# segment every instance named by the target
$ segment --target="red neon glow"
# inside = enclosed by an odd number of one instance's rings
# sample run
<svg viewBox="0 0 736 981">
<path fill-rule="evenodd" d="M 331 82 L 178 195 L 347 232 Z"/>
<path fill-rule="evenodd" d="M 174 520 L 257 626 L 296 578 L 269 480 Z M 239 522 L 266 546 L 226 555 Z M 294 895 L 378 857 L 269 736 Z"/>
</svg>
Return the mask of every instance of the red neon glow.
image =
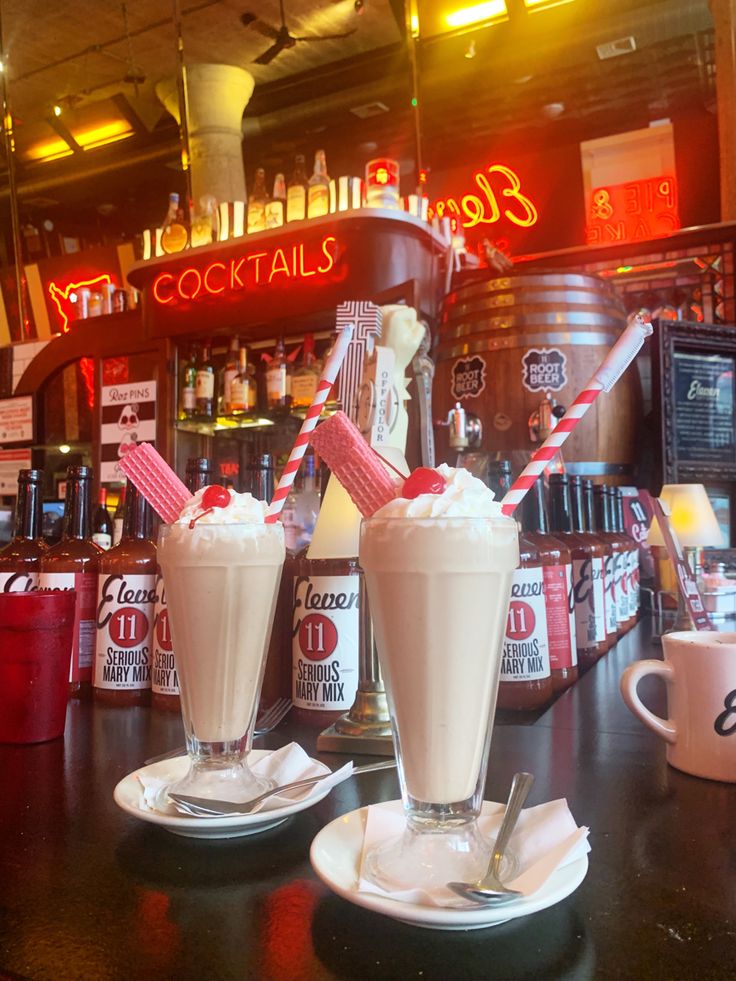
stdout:
<svg viewBox="0 0 736 981">
<path fill-rule="evenodd" d="M 384 185 L 388 183 L 389 179 L 389 175 L 387 169 L 384 167 L 379 167 L 376 172 L 375 179 L 377 184 Z"/>
<path fill-rule="evenodd" d="M 664 236 L 681 227 L 677 202 L 677 182 L 675 176 L 664 176 L 597 188 L 591 194 L 586 231 L 588 245 L 643 240 Z"/>
<path fill-rule="evenodd" d="M 49 295 L 59 314 L 62 332 L 69 332 L 69 317 L 62 304 L 69 303 L 70 294 L 82 288 L 112 283 L 112 277 L 106 273 L 91 279 L 72 282 L 68 283 L 63 289 L 54 282 L 50 282 L 48 288 Z"/>
<path fill-rule="evenodd" d="M 190 302 L 206 297 L 255 288 L 306 280 L 312 277 L 326 275 L 336 264 L 338 244 L 334 235 L 324 236 L 317 247 L 300 243 L 288 248 L 277 247 L 273 250 L 243 255 L 225 262 L 219 261 L 213 262 L 202 268 L 188 266 L 177 274 L 162 272 L 154 279 L 152 290 L 155 301 L 162 305 L 183 301 Z"/>
<path fill-rule="evenodd" d="M 468 229 L 484 224 L 495 224 L 503 218 L 520 227 L 531 227 L 538 222 L 538 211 L 530 197 L 523 192 L 519 175 L 505 164 L 495 163 L 488 166 L 485 171 L 478 171 L 473 175 L 474 191 L 461 195 L 459 205 L 457 198 L 451 196 L 434 201 L 430 206 L 429 215 L 441 217 L 454 215 L 461 219 L 463 228 Z"/>
</svg>

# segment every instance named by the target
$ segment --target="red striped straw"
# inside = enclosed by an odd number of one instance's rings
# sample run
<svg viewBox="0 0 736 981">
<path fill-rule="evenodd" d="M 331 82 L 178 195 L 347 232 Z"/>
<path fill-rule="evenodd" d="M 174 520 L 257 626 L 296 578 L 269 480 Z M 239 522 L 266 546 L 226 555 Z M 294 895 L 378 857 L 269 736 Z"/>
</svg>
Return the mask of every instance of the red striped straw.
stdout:
<svg viewBox="0 0 736 981">
<path fill-rule="evenodd" d="M 532 457 L 529 463 L 501 501 L 503 514 L 510 516 L 529 490 L 557 454 L 564 443 L 602 391 L 609 392 L 635 357 L 646 339 L 652 332 L 652 327 L 638 316 L 628 325 L 580 394 L 576 398 L 550 435 Z"/>
<path fill-rule="evenodd" d="M 275 523 L 279 517 L 309 443 L 311 434 L 316 427 L 320 414 L 346 355 L 354 329 L 353 325 L 347 325 L 339 333 L 323 369 L 314 399 L 307 413 L 279 481 L 265 519 L 265 523 Z"/>
</svg>

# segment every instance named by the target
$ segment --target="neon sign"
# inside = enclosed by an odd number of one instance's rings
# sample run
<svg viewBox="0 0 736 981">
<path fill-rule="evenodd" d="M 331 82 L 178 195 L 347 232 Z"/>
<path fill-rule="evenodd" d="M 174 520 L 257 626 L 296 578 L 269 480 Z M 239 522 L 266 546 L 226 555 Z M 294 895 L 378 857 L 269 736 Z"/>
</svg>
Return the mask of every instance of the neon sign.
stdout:
<svg viewBox="0 0 736 981">
<path fill-rule="evenodd" d="M 152 290 L 155 301 L 161 305 L 184 302 L 262 287 L 283 285 L 287 281 L 301 281 L 329 273 L 336 263 L 338 244 L 334 235 L 324 237 L 316 248 L 301 243 L 288 248 L 277 248 L 266 251 L 254 252 L 224 261 L 213 261 L 203 268 L 191 265 L 176 273 L 162 272 L 154 280 Z"/>
<path fill-rule="evenodd" d="M 61 323 L 62 332 L 68 332 L 70 315 L 75 310 L 73 305 L 76 301 L 76 291 L 83 288 L 113 283 L 110 274 L 102 274 L 92 279 L 68 283 L 63 289 L 54 282 L 49 282 L 48 293 L 58 312 Z"/>
<path fill-rule="evenodd" d="M 429 207 L 429 217 L 449 217 L 460 221 L 463 228 L 468 229 L 484 224 L 494 224 L 504 218 L 518 226 L 526 228 L 536 224 L 539 216 L 535 204 L 522 190 L 521 181 L 517 173 L 505 165 L 496 163 L 488 166 L 485 171 L 477 171 L 473 176 L 476 193 L 466 193 L 458 201 L 454 196 L 435 200 Z"/>
<path fill-rule="evenodd" d="M 664 176 L 597 188 L 592 191 L 586 230 L 587 245 L 595 245 L 648 239 L 667 235 L 681 227 L 677 204 L 677 182 L 674 176 Z"/>
</svg>

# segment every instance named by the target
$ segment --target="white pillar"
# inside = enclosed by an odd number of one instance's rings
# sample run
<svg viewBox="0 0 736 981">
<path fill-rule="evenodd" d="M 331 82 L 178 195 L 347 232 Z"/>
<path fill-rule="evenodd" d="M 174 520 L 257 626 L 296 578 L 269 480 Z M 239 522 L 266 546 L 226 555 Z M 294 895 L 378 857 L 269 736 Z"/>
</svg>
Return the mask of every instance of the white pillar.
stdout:
<svg viewBox="0 0 736 981">
<path fill-rule="evenodd" d="M 255 81 L 248 71 L 230 65 L 208 64 L 195 64 L 186 66 L 189 143 L 193 198 L 195 206 L 203 195 L 210 194 L 219 202 L 246 200 L 245 179 L 241 146 L 243 112 L 253 92 Z M 179 104 L 176 78 L 167 78 L 156 86 L 156 95 L 179 123 Z"/>
</svg>

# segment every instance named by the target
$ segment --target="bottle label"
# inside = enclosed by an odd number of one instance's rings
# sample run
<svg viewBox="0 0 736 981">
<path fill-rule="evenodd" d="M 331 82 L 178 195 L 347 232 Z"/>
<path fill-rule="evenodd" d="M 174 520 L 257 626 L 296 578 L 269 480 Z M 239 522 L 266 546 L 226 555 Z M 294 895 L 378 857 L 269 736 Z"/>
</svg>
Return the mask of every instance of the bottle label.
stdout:
<svg viewBox="0 0 736 981">
<path fill-rule="evenodd" d="M 617 632 L 618 618 L 617 611 L 617 596 L 615 584 L 615 561 L 617 557 L 615 553 L 605 557 L 604 572 L 604 588 L 606 604 L 606 631 L 608 635 L 615 635 Z"/>
<path fill-rule="evenodd" d="M 123 517 L 114 517 L 113 522 L 113 544 L 117 544 L 121 541 L 123 526 Z"/>
<path fill-rule="evenodd" d="M 638 615 L 639 605 L 639 557 L 638 550 L 633 550 L 629 553 L 628 578 L 629 617 Z"/>
<path fill-rule="evenodd" d="M 308 214 L 310 218 L 326 215 L 329 213 L 329 185 L 325 184 L 318 184 L 309 186 L 308 195 Z"/>
<path fill-rule="evenodd" d="M 284 206 L 282 200 L 275 200 L 267 203 L 265 217 L 267 228 L 281 227 L 284 223 Z"/>
<path fill-rule="evenodd" d="M 310 406 L 316 393 L 319 380 L 319 375 L 309 372 L 292 376 L 291 390 L 292 402 L 294 406 Z"/>
<path fill-rule="evenodd" d="M 572 667 L 577 664 L 574 600 L 572 584 L 572 571 L 571 564 L 542 566 L 549 644 L 550 667 L 553 671 Z"/>
<path fill-rule="evenodd" d="M 300 185 L 295 185 L 287 189 L 287 221 L 302 220 L 306 218 L 306 190 L 304 186 Z"/>
<path fill-rule="evenodd" d="M 198 369 L 196 377 L 195 395 L 196 399 L 212 399 L 214 396 L 214 373 Z"/>
<path fill-rule="evenodd" d="M 169 623 L 167 604 L 163 579 L 160 574 L 156 580 L 156 602 L 154 612 L 152 641 L 153 647 L 151 678 L 151 686 L 154 694 L 179 695 L 180 692 Z"/>
<path fill-rule="evenodd" d="M 6 593 L 15 592 L 30 592 L 39 590 L 39 573 L 35 571 L 9 572 L 0 571 L 0 592 Z"/>
<path fill-rule="evenodd" d="M 155 576 L 101 572 L 99 576 L 96 616 L 96 650 L 94 684 L 98 688 L 110 690 L 136 690 L 149 688 L 151 684 L 151 641 L 153 612 L 155 600 Z"/>
<path fill-rule="evenodd" d="M 284 399 L 287 394 L 287 371 L 286 364 L 269 367 L 266 376 L 266 381 L 267 397 L 270 404 L 277 403 Z"/>
<path fill-rule="evenodd" d="M 592 648 L 605 641 L 606 635 L 604 584 L 604 565 L 602 557 L 592 557 L 573 560 L 573 575 L 574 583 L 573 590 L 575 605 L 576 631 L 577 646 L 581 649 Z"/>
<path fill-rule="evenodd" d="M 92 537 L 93 542 L 103 549 L 107 550 L 112 547 L 112 537 L 110 534 L 102 532 L 95 532 Z"/>
<path fill-rule="evenodd" d="M 265 202 L 256 200 L 248 204 L 247 219 L 247 232 L 255 232 L 265 230 L 266 226 Z"/>
<path fill-rule="evenodd" d="M 617 621 L 618 624 L 624 623 L 629 619 L 627 577 L 627 553 L 614 553 L 615 564 L 614 569 Z"/>
<path fill-rule="evenodd" d="M 514 573 L 507 618 L 500 677 L 500 682 L 522 682 L 550 678 L 550 658 L 544 583 L 542 567 L 516 569 Z"/>
<path fill-rule="evenodd" d="M 296 577 L 294 581 L 294 611 L 292 636 L 293 702 L 299 708 L 323 711 L 345 711 L 353 705 L 358 683 L 359 602 L 359 578 L 357 574 L 341 576 Z"/>
<path fill-rule="evenodd" d="M 182 391 L 182 408 L 185 410 L 194 410 L 196 406 L 196 390 L 194 386 L 185 386 Z"/>
<path fill-rule="evenodd" d="M 95 616 L 97 581 L 98 577 L 96 572 L 41 572 L 39 586 L 40 590 L 57 591 L 77 590 L 75 613 L 74 638 L 70 668 L 70 682 L 91 682 L 95 650 Z"/>
</svg>

